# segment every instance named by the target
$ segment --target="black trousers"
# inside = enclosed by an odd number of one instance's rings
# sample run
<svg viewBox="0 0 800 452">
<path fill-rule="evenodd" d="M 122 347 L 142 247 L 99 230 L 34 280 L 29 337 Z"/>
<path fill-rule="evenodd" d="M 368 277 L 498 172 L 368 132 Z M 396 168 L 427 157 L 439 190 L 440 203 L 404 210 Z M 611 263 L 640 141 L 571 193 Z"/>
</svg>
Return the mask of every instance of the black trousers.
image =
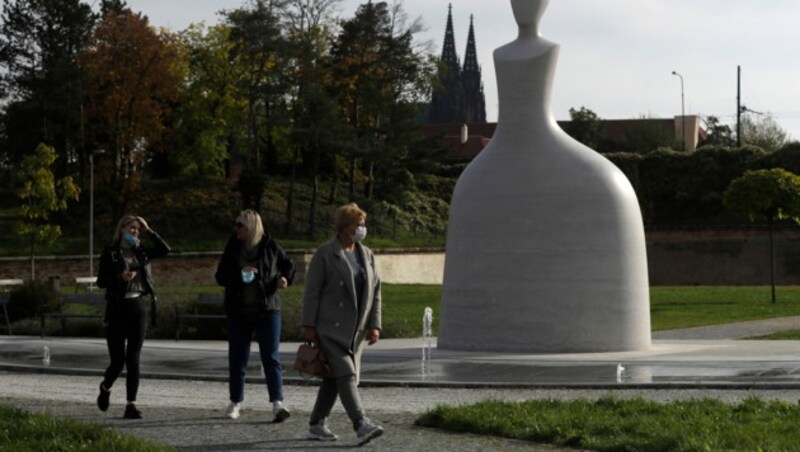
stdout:
<svg viewBox="0 0 800 452">
<path fill-rule="evenodd" d="M 147 318 L 144 303 L 145 297 L 117 301 L 112 310 L 109 317 L 109 322 L 106 328 L 106 337 L 110 360 L 110 364 L 105 372 L 103 384 L 105 388 L 110 389 L 125 367 L 127 371 L 126 378 L 126 390 L 127 400 L 131 402 L 136 401 L 138 391 L 140 375 L 140 356 L 146 332 Z"/>
</svg>

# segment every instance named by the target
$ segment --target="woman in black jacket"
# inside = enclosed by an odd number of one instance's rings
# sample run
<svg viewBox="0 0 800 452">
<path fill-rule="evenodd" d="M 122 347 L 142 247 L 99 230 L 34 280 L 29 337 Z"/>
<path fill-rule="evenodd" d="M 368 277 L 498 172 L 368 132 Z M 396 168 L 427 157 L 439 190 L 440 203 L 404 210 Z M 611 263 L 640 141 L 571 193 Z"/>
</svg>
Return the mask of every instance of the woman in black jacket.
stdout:
<svg viewBox="0 0 800 452">
<path fill-rule="evenodd" d="M 98 287 L 106 289 L 106 313 L 105 317 L 106 333 L 110 362 L 101 384 L 97 403 L 100 410 L 105 411 L 109 408 L 110 390 L 123 368 L 127 368 L 126 384 L 127 402 L 124 417 L 128 419 L 141 419 L 141 413 L 135 405 L 139 385 L 140 355 L 146 332 L 147 322 L 145 304 L 145 295 L 155 297 L 153 280 L 150 265 L 151 260 L 167 254 L 171 250 L 161 237 L 151 229 L 142 217 L 129 215 L 122 218 L 118 223 L 111 244 L 105 248 L 101 256 L 97 281 Z M 149 236 L 151 244 L 145 247 L 140 239 L 145 235 Z"/>
<path fill-rule="evenodd" d="M 230 404 L 226 412 L 228 418 L 235 419 L 240 416 L 240 405 L 244 397 L 244 380 L 250 352 L 251 336 L 256 333 L 270 401 L 273 406 L 274 422 L 283 422 L 291 413 L 283 406 L 282 373 L 279 354 L 281 326 L 281 301 L 277 291 L 290 285 L 295 273 L 294 264 L 274 239 L 264 230 L 261 218 L 257 212 L 248 209 L 241 212 L 235 223 L 235 232 L 226 245 L 215 275 L 217 283 L 225 288 L 224 301 L 228 328 L 229 388 Z"/>
</svg>

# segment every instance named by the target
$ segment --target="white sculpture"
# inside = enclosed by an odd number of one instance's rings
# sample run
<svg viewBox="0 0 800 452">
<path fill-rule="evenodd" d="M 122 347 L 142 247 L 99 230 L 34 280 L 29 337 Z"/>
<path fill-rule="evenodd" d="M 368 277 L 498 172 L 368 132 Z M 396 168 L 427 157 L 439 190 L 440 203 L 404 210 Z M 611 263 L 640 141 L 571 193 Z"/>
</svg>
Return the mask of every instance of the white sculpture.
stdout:
<svg viewBox="0 0 800 452">
<path fill-rule="evenodd" d="M 537 353 L 560 352 L 595 352 L 641 350 L 650 348 L 649 292 L 645 241 L 641 215 L 636 196 L 627 178 L 618 168 L 596 152 L 569 137 L 558 126 L 550 110 L 550 93 L 559 47 L 539 36 L 538 23 L 549 1 L 545 0 L 510 0 L 519 29 L 518 39 L 494 51 L 499 97 L 498 126 L 491 142 L 467 167 L 457 182 L 451 202 L 438 345 L 440 349 Z"/>
</svg>

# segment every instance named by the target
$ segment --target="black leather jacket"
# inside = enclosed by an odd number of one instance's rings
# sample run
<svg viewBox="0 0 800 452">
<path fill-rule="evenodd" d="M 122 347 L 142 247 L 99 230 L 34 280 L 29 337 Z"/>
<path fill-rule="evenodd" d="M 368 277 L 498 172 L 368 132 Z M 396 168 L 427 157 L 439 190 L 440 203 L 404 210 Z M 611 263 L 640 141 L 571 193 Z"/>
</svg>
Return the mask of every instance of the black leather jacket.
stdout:
<svg viewBox="0 0 800 452">
<path fill-rule="evenodd" d="M 123 299 L 127 288 L 127 283 L 121 276 L 126 267 L 119 242 L 106 247 L 100 257 L 97 286 L 106 289 L 105 297 L 107 302 L 106 318 L 107 322 L 115 303 Z M 158 234 L 151 230 L 146 233 L 152 241 L 152 246 L 146 246 L 140 241 L 139 245 L 133 249 L 134 254 L 139 263 L 142 274 L 142 283 L 147 294 L 155 295 L 154 286 L 150 265 L 151 260 L 165 255 L 170 252 L 170 247 Z"/>
<path fill-rule="evenodd" d="M 295 266 L 293 261 L 289 259 L 283 248 L 266 232 L 257 246 L 259 250 L 258 267 L 256 278 L 262 293 L 265 309 L 270 310 L 280 310 L 281 300 L 277 293 L 277 287 L 278 279 L 283 275 L 291 285 L 295 274 Z M 241 276 L 241 267 L 239 263 L 239 255 L 243 244 L 234 234 L 228 241 L 215 273 L 216 282 L 225 288 L 224 302 L 226 315 L 240 312 L 242 304 L 242 292 L 244 285 Z"/>
</svg>

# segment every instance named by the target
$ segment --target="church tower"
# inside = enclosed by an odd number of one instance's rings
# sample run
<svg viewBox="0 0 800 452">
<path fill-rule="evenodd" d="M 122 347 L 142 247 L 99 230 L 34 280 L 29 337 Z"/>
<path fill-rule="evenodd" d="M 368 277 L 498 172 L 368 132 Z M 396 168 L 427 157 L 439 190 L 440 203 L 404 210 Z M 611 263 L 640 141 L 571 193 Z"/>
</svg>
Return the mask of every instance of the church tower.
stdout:
<svg viewBox="0 0 800 452">
<path fill-rule="evenodd" d="M 461 74 L 461 82 L 464 93 L 464 101 L 463 110 L 464 122 L 469 123 L 486 123 L 485 100 L 484 91 L 481 76 L 481 69 L 478 63 L 477 56 L 472 15 L 471 14 L 466 52 L 463 67 Z"/>
<path fill-rule="evenodd" d="M 440 59 L 442 63 L 441 86 L 433 92 L 426 123 L 486 123 L 485 102 L 480 66 L 478 66 L 473 23 L 471 17 L 466 53 L 463 68 L 460 63 L 456 48 L 452 15 L 452 3 L 448 7 L 448 14 L 443 47 Z"/>
</svg>

